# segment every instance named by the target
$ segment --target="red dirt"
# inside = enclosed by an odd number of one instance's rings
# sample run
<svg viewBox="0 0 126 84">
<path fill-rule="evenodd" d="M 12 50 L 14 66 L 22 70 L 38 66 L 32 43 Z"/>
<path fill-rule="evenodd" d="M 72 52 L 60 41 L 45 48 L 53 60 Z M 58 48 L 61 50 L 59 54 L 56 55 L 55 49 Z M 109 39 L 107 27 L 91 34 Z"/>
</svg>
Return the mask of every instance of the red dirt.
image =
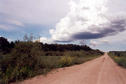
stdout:
<svg viewBox="0 0 126 84">
<path fill-rule="evenodd" d="M 16 84 L 126 84 L 126 69 L 124 69 L 118 66 L 107 54 L 107 52 L 105 55 L 91 61 L 89 61 L 85 63 L 80 65 L 76 65 L 71 67 L 61 68 L 51 72 L 46 76 L 38 76 L 28 80 L 27 80 L 24 81 Z"/>
</svg>

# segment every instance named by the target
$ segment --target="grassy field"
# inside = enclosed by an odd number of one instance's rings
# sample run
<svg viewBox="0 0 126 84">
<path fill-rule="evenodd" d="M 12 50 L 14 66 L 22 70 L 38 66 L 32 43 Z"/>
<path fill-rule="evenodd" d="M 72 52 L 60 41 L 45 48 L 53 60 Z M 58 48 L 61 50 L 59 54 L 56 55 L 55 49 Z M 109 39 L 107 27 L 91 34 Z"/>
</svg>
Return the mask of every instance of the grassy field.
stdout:
<svg viewBox="0 0 126 84">
<path fill-rule="evenodd" d="M 65 45 L 51 44 L 53 45 L 44 44 L 36 42 L 18 42 L 20 41 L 10 44 L 14 46 L 10 47 L 9 43 L 6 47 L 3 44 L 3 48 L 0 49 L 0 84 L 8 84 L 12 82 L 21 81 L 25 79 L 26 79 L 42 74 L 46 74 L 50 71 L 57 68 L 65 67 L 77 64 L 80 64 L 92 59 L 93 59 L 102 55 L 104 53 L 98 50 L 94 50 L 90 48 L 87 46 L 69 45 Z M 9 44 L 9 48 L 8 46 Z"/>
<path fill-rule="evenodd" d="M 121 66 L 125 68 L 126 68 L 126 51 L 111 51 L 110 53 L 109 51 L 109 56 L 110 54 L 111 58 L 113 58 L 116 63 Z"/>
<path fill-rule="evenodd" d="M 70 51 L 72 52 L 68 51 L 70 52 L 64 52 L 67 54 L 63 56 L 40 56 L 37 60 L 36 62 L 34 59 L 26 58 L 27 57 L 21 58 L 20 57 L 20 62 L 17 58 L 18 61 L 17 62 L 13 64 L 13 59 L 9 57 L 4 57 L 3 60 L 0 61 L 0 65 L 3 69 L 4 66 L 5 72 L 4 70 L 0 70 L 0 84 L 8 84 L 10 82 L 14 82 L 23 80 L 29 78 L 33 77 L 40 74 L 46 74 L 50 71 L 57 68 L 65 67 L 77 64 L 80 64 L 85 62 L 96 58 L 102 55 L 98 54 L 88 54 L 88 55 L 84 52 L 86 51 Z"/>
</svg>

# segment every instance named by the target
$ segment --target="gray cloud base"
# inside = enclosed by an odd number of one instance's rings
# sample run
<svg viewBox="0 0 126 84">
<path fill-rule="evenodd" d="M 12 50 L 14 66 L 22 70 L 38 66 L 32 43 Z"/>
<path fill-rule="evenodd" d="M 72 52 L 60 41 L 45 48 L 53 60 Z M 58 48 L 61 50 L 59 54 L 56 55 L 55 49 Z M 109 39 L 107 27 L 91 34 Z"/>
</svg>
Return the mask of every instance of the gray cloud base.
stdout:
<svg viewBox="0 0 126 84">
<path fill-rule="evenodd" d="M 96 39 L 108 36 L 117 34 L 118 33 L 126 30 L 126 20 L 124 19 L 119 20 L 121 19 L 113 21 L 109 24 L 106 24 L 106 26 L 102 28 L 98 28 L 98 26 L 92 26 L 92 30 L 94 28 L 95 30 L 96 28 L 98 32 L 97 33 L 89 32 L 82 32 L 84 31 L 77 33 L 76 33 L 70 37 L 74 38 L 72 39 Z"/>
</svg>

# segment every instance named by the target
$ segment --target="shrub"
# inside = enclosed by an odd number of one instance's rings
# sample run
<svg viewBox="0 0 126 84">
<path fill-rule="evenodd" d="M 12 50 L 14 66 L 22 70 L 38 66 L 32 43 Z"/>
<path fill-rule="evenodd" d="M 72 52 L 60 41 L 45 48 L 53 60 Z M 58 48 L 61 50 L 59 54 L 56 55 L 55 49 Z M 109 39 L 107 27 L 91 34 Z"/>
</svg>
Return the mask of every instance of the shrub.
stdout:
<svg viewBox="0 0 126 84">
<path fill-rule="evenodd" d="M 59 65 L 62 67 L 68 66 L 73 64 L 74 57 L 66 56 L 65 56 L 61 57 L 61 59 L 59 61 Z"/>
<path fill-rule="evenodd" d="M 126 69 L 126 58 L 121 58 L 117 61 L 119 65 L 125 67 Z"/>
</svg>

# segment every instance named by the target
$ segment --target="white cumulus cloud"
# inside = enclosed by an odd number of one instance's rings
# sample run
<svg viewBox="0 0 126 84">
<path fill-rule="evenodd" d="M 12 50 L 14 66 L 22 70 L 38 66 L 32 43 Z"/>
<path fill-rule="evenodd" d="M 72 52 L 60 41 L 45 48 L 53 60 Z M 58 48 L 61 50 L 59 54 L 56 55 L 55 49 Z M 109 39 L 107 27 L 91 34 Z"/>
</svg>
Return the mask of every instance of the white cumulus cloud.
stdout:
<svg viewBox="0 0 126 84">
<path fill-rule="evenodd" d="M 39 42 L 45 43 L 49 43 L 50 44 L 54 43 L 53 40 L 49 39 L 45 37 L 41 37 L 39 40 L 41 41 Z"/>
<path fill-rule="evenodd" d="M 97 39 L 105 37 L 114 35 L 119 33 L 120 32 L 124 31 L 126 28 L 126 15 L 125 17 L 124 12 L 122 15 L 122 11 L 114 14 L 113 16 L 113 13 L 109 11 L 113 9 L 112 8 L 108 3 L 110 3 L 109 0 L 80 0 L 77 4 L 77 2 L 71 0 L 70 5 L 70 10 L 67 15 L 63 18 L 56 24 L 56 28 L 50 30 L 51 38 L 55 41 L 66 41 L 64 42 L 77 40 L 90 39 Z"/>
</svg>

